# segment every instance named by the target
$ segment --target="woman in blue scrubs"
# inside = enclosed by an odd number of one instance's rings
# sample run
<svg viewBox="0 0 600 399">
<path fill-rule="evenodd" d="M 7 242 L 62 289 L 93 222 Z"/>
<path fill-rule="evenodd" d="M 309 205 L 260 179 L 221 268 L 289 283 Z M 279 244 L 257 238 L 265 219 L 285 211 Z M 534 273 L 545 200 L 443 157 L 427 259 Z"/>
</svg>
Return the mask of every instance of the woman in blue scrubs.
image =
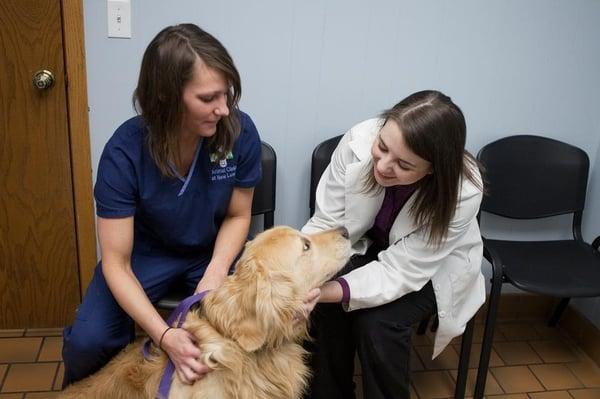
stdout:
<svg viewBox="0 0 600 399">
<path fill-rule="evenodd" d="M 74 323 L 64 330 L 63 356 L 65 364 L 64 387 L 85 377 L 101 368 L 134 337 L 134 321 L 169 355 L 182 382 L 192 383 L 207 373 L 207 368 L 199 359 L 201 354 L 190 334 L 182 329 L 170 329 L 152 305 L 164 295 L 175 280 L 184 280 L 192 293 L 216 288 L 222 283 L 246 239 L 250 225 L 253 188 L 261 179 L 261 147 L 259 135 L 250 117 L 237 109 L 241 91 L 239 74 L 228 52 L 217 39 L 191 23 L 164 28 L 152 41 L 144 53 L 138 84 L 133 99 L 139 115 L 123 123 L 106 144 L 99 163 L 95 190 L 98 235 L 102 258 L 77 313 Z"/>
</svg>

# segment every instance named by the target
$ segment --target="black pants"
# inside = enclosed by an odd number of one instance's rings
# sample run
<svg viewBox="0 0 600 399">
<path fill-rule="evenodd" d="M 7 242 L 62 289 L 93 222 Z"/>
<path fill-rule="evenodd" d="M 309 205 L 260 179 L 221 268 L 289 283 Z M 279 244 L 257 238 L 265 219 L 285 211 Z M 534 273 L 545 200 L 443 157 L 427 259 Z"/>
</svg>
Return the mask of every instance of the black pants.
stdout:
<svg viewBox="0 0 600 399">
<path fill-rule="evenodd" d="M 313 376 L 306 398 L 317 399 L 355 399 L 353 378 L 354 370 L 354 356 L 357 351 L 362 371 L 364 399 L 378 399 L 409 398 L 411 338 L 412 325 L 435 311 L 436 303 L 431 281 L 419 291 L 410 293 L 395 301 L 378 307 L 345 312 L 339 304 L 319 304 L 312 313 L 311 322 L 311 335 L 315 340 L 306 344 L 307 349 L 311 352 L 311 365 Z M 372 248 L 365 256 L 354 256 L 340 273 L 346 273 L 375 259 L 378 252 L 378 248 Z"/>
</svg>

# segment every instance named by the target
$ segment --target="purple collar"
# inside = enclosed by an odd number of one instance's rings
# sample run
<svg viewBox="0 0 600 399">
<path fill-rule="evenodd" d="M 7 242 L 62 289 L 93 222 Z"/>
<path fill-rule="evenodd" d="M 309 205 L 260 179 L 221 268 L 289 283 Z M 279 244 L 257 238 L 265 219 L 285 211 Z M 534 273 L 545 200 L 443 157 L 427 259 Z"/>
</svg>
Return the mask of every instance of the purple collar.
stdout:
<svg viewBox="0 0 600 399">
<path fill-rule="evenodd" d="M 178 319 L 177 328 L 180 328 L 185 320 L 188 312 L 193 305 L 201 301 L 209 291 L 203 291 L 203 292 L 190 296 L 181 301 L 177 308 L 172 312 L 167 321 L 168 326 L 173 326 L 174 322 Z M 167 365 L 161 378 L 157 394 L 155 399 L 167 399 L 168 397 L 175 369 L 174 365 L 170 359 L 168 359 Z M 145 360 L 149 358 L 149 348 L 152 340 L 149 337 L 144 344 L 142 349 Z"/>
</svg>

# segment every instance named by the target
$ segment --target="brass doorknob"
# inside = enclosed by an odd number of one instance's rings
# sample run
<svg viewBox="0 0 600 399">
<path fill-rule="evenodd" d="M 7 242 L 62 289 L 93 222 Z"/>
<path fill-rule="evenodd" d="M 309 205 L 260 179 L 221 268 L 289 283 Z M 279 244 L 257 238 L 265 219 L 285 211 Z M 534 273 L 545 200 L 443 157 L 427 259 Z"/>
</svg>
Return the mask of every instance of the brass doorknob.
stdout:
<svg viewBox="0 0 600 399">
<path fill-rule="evenodd" d="M 53 84 L 55 79 L 53 73 L 48 70 L 39 70 L 34 74 L 33 79 L 33 84 L 36 89 L 41 90 L 46 90 L 50 88 Z"/>
</svg>

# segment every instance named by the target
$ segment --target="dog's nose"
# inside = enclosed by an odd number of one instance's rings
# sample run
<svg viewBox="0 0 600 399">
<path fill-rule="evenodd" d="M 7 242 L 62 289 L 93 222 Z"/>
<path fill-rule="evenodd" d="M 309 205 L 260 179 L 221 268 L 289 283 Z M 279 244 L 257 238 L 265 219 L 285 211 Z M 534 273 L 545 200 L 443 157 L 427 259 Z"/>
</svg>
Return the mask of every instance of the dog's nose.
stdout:
<svg viewBox="0 0 600 399">
<path fill-rule="evenodd" d="M 348 239 L 349 237 L 349 233 L 346 227 L 340 227 L 336 229 L 344 238 Z"/>
</svg>

